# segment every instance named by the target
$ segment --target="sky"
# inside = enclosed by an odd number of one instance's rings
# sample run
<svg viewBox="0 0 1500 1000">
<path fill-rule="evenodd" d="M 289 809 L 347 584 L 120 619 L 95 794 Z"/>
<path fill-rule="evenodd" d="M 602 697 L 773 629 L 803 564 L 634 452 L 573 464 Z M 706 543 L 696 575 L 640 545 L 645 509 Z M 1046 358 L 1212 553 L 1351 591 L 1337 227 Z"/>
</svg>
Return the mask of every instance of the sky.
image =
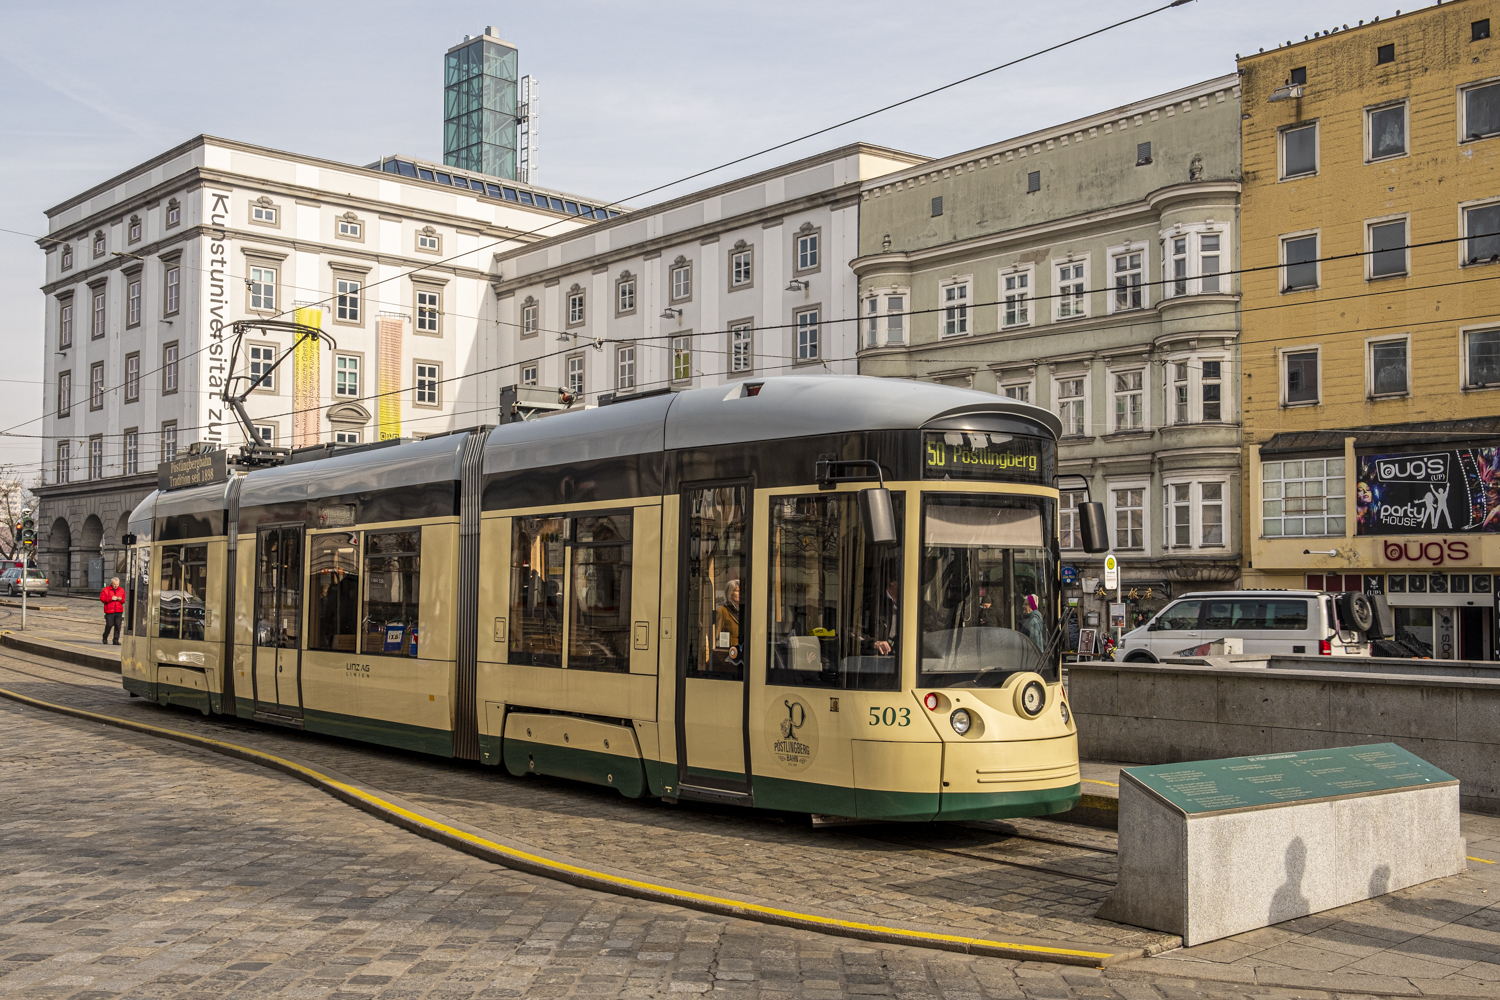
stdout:
<svg viewBox="0 0 1500 1000">
<path fill-rule="evenodd" d="M 1067 4 L 982 0 L 759 3 L 553 0 L 543 4 L 260 1 L 253 4 L 70 2 L 0 2 L 0 258 L 0 429 L 39 435 L 43 402 L 43 256 L 34 238 L 46 234 L 46 209 L 201 132 L 347 163 L 368 163 L 396 151 L 441 162 L 442 58 L 447 48 L 491 25 L 520 51 L 520 69 L 541 82 L 541 150 L 537 183 L 605 201 L 616 200 L 799 136 L 1160 6 L 1163 0 L 1073 0 Z M 636 207 L 858 140 L 937 157 L 1053 125 L 1234 71 L 1236 55 L 1396 11 L 1372 0 L 1303 0 L 1297 3 L 1196 0 L 1038 58 L 634 203 Z M 33 473 L 42 450 L 36 437 L 0 436 L 0 464 Z"/>
</svg>

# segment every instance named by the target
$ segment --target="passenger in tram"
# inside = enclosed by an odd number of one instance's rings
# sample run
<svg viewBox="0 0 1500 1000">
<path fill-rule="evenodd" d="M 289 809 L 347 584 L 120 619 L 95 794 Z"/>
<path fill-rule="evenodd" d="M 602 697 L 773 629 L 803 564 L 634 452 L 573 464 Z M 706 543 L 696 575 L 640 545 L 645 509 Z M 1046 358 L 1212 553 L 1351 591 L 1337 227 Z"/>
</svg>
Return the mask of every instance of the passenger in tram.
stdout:
<svg viewBox="0 0 1500 1000">
<path fill-rule="evenodd" d="M 873 632 L 873 649 L 879 656 L 890 656 L 899 639 L 900 607 L 900 594 L 899 579 L 893 575 L 886 583 L 886 601 L 880 602 L 881 612 L 876 614 Z"/>
<path fill-rule="evenodd" d="M 726 584 L 724 596 L 717 610 L 714 632 L 719 637 L 719 647 L 725 647 L 727 637 L 727 648 L 724 654 L 729 666 L 738 666 L 741 661 L 740 649 L 741 587 L 738 579 L 732 579 Z"/>
<path fill-rule="evenodd" d="M 1046 645 L 1045 630 L 1045 623 L 1040 610 L 1040 603 L 1037 595 L 1028 593 L 1024 596 L 1023 603 L 1025 611 L 1020 624 L 1020 628 L 1037 647 L 1038 651 L 1045 651 Z"/>
</svg>

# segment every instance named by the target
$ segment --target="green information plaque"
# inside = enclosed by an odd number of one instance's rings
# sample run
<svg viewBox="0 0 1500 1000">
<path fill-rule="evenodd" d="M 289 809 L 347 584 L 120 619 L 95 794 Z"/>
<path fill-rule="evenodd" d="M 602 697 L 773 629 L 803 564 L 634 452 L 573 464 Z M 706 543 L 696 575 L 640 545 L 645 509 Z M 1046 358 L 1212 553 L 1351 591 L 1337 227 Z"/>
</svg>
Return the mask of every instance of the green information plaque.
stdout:
<svg viewBox="0 0 1500 1000">
<path fill-rule="evenodd" d="M 1128 768 L 1123 772 L 1187 814 L 1256 807 L 1452 782 L 1457 779 L 1393 743 L 1378 744 Z"/>
</svg>

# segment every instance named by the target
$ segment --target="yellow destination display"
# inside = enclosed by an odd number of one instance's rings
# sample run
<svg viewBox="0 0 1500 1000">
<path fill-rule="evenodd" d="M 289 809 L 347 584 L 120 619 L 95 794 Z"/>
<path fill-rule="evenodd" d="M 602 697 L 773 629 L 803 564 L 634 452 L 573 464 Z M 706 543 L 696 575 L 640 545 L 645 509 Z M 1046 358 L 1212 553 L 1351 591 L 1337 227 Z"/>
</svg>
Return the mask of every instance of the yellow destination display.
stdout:
<svg viewBox="0 0 1500 1000">
<path fill-rule="evenodd" d="M 1394 743 L 1367 745 L 1129 768 L 1126 773 L 1185 813 L 1201 813 L 1263 806 L 1455 782 L 1455 778 Z"/>
<path fill-rule="evenodd" d="M 924 435 L 924 478 L 982 479 L 1032 483 L 1050 482 L 1050 471 L 1054 463 L 1052 451 L 1041 439 L 1025 436 L 977 432 L 929 432 Z"/>
</svg>

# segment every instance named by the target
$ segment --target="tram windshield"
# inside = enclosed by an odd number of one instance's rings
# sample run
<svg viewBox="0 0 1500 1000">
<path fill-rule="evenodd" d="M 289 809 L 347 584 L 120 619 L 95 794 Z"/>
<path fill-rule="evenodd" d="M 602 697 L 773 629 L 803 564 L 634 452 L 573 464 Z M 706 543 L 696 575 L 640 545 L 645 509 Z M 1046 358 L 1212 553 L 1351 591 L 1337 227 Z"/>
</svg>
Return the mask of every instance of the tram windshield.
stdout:
<svg viewBox="0 0 1500 1000">
<path fill-rule="evenodd" d="M 1054 594 L 1056 569 L 1047 526 L 1053 523 L 1052 503 L 1042 499 L 932 493 L 924 498 L 918 616 L 920 629 L 918 687 L 998 687 L 1013 673 L 1031 671 L 1054 680 L 1059 647 Z"/>
</svg>

